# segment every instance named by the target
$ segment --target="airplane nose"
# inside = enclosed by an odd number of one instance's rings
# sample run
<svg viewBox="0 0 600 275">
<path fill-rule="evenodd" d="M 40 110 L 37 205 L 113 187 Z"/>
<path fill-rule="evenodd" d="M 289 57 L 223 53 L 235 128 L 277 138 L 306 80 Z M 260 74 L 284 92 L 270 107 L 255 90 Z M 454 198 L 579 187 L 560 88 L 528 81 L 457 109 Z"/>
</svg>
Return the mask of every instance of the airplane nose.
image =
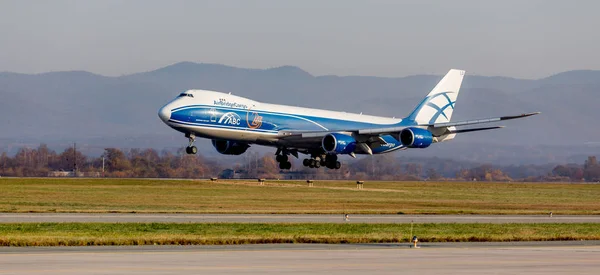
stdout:
<svg viewBox="0 0 600 275">
<path fill-rule="evenodd" d="M 165 106 L 161 108 L 160 107 L 158 114 L 158 115 L 162 121 L 166 123 L 170 119 L 171 113 L 170 109 Z"/>
</svg>

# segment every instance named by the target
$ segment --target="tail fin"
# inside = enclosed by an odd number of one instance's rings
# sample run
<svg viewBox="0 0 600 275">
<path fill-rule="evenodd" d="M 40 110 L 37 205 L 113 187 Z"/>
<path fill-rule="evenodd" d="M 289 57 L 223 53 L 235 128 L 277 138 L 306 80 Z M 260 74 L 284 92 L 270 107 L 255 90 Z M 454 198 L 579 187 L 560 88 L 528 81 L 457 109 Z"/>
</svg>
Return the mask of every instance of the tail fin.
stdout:
<svg viewBox="0 0 600 275">
<path fill-rule="evenodd" d="M 414 121 L 418 124 L 428 124 L 449 122 L 451 118 L 465 72 L 464 70 L 451 69 L 406 119 Z"/>
</svg>

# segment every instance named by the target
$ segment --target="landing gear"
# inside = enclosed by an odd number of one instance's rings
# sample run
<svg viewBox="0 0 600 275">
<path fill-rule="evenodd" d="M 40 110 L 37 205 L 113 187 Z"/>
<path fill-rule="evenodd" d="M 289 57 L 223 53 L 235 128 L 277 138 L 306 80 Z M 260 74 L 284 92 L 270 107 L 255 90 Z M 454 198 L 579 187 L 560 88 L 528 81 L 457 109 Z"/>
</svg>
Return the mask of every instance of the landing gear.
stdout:
<svg viewBox="0 0 600 275">
<path fill-rule="evenodd" d="M 189 154 L 196 154 L 198 150 L 197 151 L 197 147 L 192 144 L 195 142 L 195 135 L 193 134 L 186 134 L 186 136 L 189 140 L 189 144 L 186 148 L 186 153 Z"/>
<path fill-rule="evenodd" d="M 333 154 L 328 154 L 325 160 L 326 166 L 326 167 L 330 169 L 339 169 L 341 168 L 341 164 L 338 160 L 337 155 Z"/>
<path fill-rule="evenodd" d="M 276 157 L 276 161 L 280 163 L 283 163 L 288 162 L 288 156 L 286 155 L 277 155 Z"/>
<path fill-rule="evenodd" d="M 186 153 L 189 154 L 196 154 L 197 152 L 197 147 L 195 146 L 190 146 L 186 147 Z"/>
<path fill-rule="evenodd" d="M 279 168 L 283 170 L 287 170 L 291 169 L 291 163 L 289 162 L 283 162 L 279 163 Z"/>
<path fill-rule="evenodd" d="M 319 168 L 322 166 L 326 167 L 330 169 L 339 169 L 341 168 L 341 164 L 337 159 L 337 155 L 333 154 L 329 154 L 325 155 L 312 155 L 310 159 L 304 159 L 302 164 L 306 167 L 313 168 Z"/>
<path fill-rule="evenodd" d="M 304 159 L 303 161 L 303 165 L 307 167 L 314 168 L 320 168 L 321 166 L 321 162 L 320 160 L 312 159 Z"/>
<path fill-rule="evenodd" d="M 287 170 L 291 169 L 291 162 L 289 162 L 288 156 L 286 151 L 278 149 L 276 155 L 276 161 L 279 162 L 279 168 L 283 170 Z"/>
<path fill-rule="evenodd" d="M 303 161 L 303 165 L 306 167 L 308 167 L 310 165 L 311 161 L 310 159 L 304 159 Z"/>
</svg>

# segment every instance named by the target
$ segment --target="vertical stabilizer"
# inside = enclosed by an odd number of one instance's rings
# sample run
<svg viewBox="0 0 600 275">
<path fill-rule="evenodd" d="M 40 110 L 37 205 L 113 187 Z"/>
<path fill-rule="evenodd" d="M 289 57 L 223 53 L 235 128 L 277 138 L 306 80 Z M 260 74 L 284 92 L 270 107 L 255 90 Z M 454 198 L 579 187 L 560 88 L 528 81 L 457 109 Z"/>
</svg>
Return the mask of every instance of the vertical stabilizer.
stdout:
<svg viewBox="0 0 600 275">
<path fill-rule="evenodd" d="M 449 122 L 451 118 L 465 72 L 464 70 L 451 69 L 406 119 L 414 121 L 418 124 L 429 124 Z"/>
</svg>

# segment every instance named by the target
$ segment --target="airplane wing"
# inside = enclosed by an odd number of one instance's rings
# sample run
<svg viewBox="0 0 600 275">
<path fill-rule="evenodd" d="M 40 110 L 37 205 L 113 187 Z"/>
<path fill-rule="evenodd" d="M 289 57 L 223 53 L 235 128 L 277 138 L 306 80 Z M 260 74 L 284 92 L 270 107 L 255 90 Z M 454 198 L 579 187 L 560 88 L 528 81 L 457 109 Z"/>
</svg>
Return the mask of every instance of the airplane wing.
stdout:
<svg viewBox="0 0 600 275">
<path fill-rule="evenodd" d="M 539 114 L 541 112 L 533 112 L 517 115 L 473 120 L 454 122 L 449 122 L 433 124 L 420 124 L 408 126 L 390 127 L 363 129 L 348 129 L 329 131 L 282 131 L 278 134 L 282 137 L 293 137 L 308 138 L 323 137 L 331 133 L 349 133 L 367 136 L 378 136 L 388 134 L 393 134 L 398 133 L 407 128 L 419 126 L 422 127 L 427 127 L 433 130 L 438 129 L 447 129 L 443 133 L 437 136 L 443 135 L 470 132 L 502 128 L 505 126 L 497 126 L 478 128 L 458 129 L 448 129 L 451 127 L 456 127 L 479 124 L 490 123 L 508 120 L 523 118 Z"/>
<path fill-rule="evenodd" d="M 483 119 L 472 120 L 455 122 L 449 122 L 433 124 L 419 124 L 415 126 L 424 126 L 432 128 L 442 128 L 462 126 L 495 122 L 514 119 L 523 118 L 539 114 L 541 112 L 534 112 L 532 113 L 528 113 L 517 115 Z M 406 128 L 414 126 L 401 126 L 401 127 L 378 128 L 370 129 L 361 129 L 356 132 L 358 134 L 389 134 L 399 132 Z M 488 128 L 495 129 L 491 127 L 486 127 L 484 128 L 476 128 L 479 130 L 488 130 Z"/>
</svg>

